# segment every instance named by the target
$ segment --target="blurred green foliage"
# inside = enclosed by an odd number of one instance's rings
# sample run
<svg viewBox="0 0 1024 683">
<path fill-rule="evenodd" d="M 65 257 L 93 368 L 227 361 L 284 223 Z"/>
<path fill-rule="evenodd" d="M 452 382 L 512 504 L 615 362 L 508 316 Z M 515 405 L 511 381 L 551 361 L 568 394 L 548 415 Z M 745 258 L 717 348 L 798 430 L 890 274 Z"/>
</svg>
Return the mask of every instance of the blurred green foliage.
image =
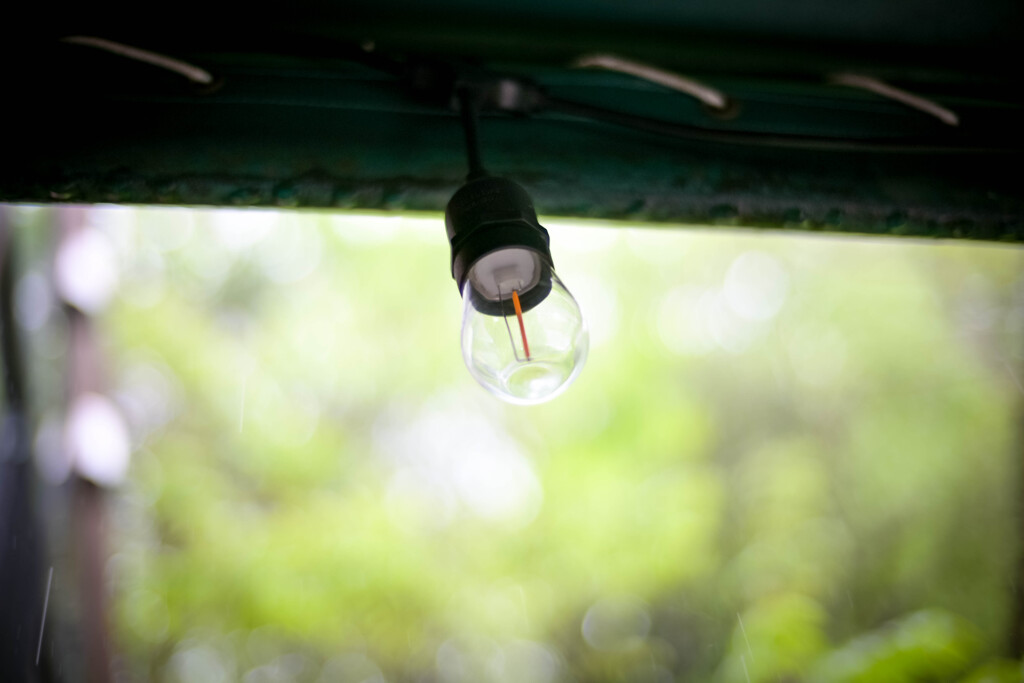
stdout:
<svg viewBox="0 0 1024 683">
<path fill-rule="evenodd" d="M 97 208 L 93 223 L 115 243 L 123 263 L 118 297 L 99 322 L 109 346 L 111 392 L 128 416 L 136 446 L 130 479 L 114 496 L 115 542 L 110 564 L 122 669 L 129 679 L 172 681 L 500 682 L 505 681 L 1019 681 L 1022 663 L 1006 659 L 1013 622 L 1022 617 L 1013 590 L 1021 556 L 1021 438 L 1024 361 L 1024 252 L 1008 247 L 550 223 L 556 266 L 591 324 L 591 357 L 576 385 L 550 404 L 526 408 L 503 405 L 472 382 L 459 351 L 459 303 L 440 217 Z"/>
</svg>

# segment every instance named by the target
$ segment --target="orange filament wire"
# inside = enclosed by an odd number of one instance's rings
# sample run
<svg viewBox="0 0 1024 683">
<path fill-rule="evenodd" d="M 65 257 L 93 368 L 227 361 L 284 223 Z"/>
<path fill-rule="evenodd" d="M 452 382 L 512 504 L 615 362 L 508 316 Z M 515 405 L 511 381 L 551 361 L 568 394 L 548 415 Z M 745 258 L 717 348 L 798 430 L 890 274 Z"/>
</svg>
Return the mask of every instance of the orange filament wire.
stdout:
<svg viewBox="0 0 1024 683">
<path fill-rule="evenodd" d="M 512 295 L 513 303 L 517 317 L 524 347 L 525 356 L 527 360 L 530 360 L 530 353 L 523 320 L 523 315 L 519 298 L 516 290 L 513 290 Z"/>
</svg>

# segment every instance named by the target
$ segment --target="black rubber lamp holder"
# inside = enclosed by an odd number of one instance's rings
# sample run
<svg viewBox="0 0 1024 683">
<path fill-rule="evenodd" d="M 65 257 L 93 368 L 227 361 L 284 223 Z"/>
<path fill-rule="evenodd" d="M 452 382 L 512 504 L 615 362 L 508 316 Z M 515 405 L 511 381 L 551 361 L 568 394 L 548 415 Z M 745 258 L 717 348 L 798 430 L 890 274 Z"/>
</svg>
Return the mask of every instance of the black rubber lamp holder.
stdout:
<svg viewBox="0 0 1024 683">
<path fill-rule="evenodd" d="M 450 200 L 446 208 L 445 219 L 452 257 L 452 273 L 461 294 L 471 268 L 480 259 L 498 250 L 516 248 L 531 251 L 537 254 L 541 271 L 532 288 L 518 292 L 523 311 L 532 309 L 547 297 L 551 289 L 553 263 L 550 251 L 548 231 L 539 224 L 531 198 L 521 186 L 510 180 L 489 175 L 482 166 L 477 135 L 478 94 L 466 88 L 456 90 L 465 136 L 470 170 L 465 183 Z M 474 306 L 482 313 L 499 316 L 505 312 L 501 302 L 474 297 Z"/>
</svg>

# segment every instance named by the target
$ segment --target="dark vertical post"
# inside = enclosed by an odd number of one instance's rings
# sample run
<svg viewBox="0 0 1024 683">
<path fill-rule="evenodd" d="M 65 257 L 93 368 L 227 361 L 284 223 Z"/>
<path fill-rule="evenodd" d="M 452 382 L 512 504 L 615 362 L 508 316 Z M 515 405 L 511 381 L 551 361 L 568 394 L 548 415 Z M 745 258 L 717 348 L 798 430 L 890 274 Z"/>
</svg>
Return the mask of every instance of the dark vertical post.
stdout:
<svg viewBox="0 0 1024 683">
<path fill-rule="evenodd" d="M 85 662 L 85 682 L 90 683 L 107 683 L 113 680 L 111 661 L 112 651 L 104 570 L 107 557 L 107 534 L 106 495 L 102 488 L 73 472 L 71 484 L 71 532 L 81 608 L 80 628 Z M 89 315 L 66 303 L 64 310 L 69 325 L 69 347 L 67 371 L 67 402 L 70 407 L 82 393 L 103 391 L 103 375 L 102 359 Z M 89 209 L 82 207 L 66 207 L 58 211 L 62 241 L 82 229 Z"/>
<path fill-rule="evenodd" d="M 46 646 L 48 639 L 44 628 L 44 548 L 37 518 L 34 498 L 35 484 L 30 456 L 30 434 L 23 358 L 15 322 L 14 299 L 16 254 L 13 228 L 8 222 L 7 208 L 0 206 L 0 342 L 3 360 L 3 408 L 0 427 L 0 680 L 26 682 L 50 680 Z"/>
</svg>

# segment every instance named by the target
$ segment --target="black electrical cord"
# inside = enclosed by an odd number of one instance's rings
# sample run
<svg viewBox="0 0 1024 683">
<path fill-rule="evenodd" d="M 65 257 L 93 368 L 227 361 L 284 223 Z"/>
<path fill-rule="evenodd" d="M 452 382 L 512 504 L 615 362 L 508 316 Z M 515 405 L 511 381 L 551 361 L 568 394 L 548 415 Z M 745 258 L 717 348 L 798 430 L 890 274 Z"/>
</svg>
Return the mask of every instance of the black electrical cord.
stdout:
<svg viewBox="0 0 1024 683">
<path fill-rule="evenodd" d="M 478 116 L 479 106 L 478 99 L 470 88 L 460 86 L 457 90 L 457 101 L 462 123 L 465 139 L 469 172 L 466 178 L 467 182 L 488 176 L 488 174 L 483 165 L 481 155 L 478 134 Z"/>
<path fill-rule="evenodd" d="M 702 143 L 823 152 L 851 152 L 855 153 L 959 155 L 1020 153 L 1024 147 L 1022 137 L 997 139 L 971 137 L 960 131 L 950 131 L 942 136 L 891 139 L 869 138 L 863 139 L 737 130 L 718 130 L 652 118 L 552 96 L 530 80 L 507 75 L 491 74 L 473 69 L 471 78 L 462 78 L 458 66 L 446 64 L 442 76 L 431 80 L 442 87 L 446 83 L 456 90 L 455 99 L 460 107 L 471 155 L 478 154 L 476 136 L 476 117 L 481 110 L 491 110 L 515 116 L 554 114 L 614 125 L 663 137 Z M 410 71 L 421 70 L 423 65 L 410 66 Z M 443 95 L 437 93 L 437 101 L 444 100 Z M 467 123 L 467 115 L 470 111 L 473 119 Z M 433 63 L 427 71 L 438 66 Z"/>
<path fill-rule="evenodd" d="M 307 37 L 306 52 L 352 61 L 397 78 L 418 98 L 442 106 L 458 108 L 464 128 L 471 179 L 486 175 L 480 156 L 476 120 L 483 109 L 517 116 L 555 114 L 613 125 L 663 137 L 702 143 L 826 152 L 845 152 L 899 154 L 1015 154 L 1024 150 L 1024 140 L 1019 136 L 995 140 L 970 137 L 957 130 L 941 137 L 886 139 L 861 139 L 737 130 L 719 130 L 647 117 L 548 95 L 541 87 L 527 79 L 493 73 L 478 68 L 431 58 L 413 57 L 398 59 L 378 52 L 370 46 L 311 39 Z M 202 71 L 197 67 L 154 53 L 96 38 L 74 37 L 66 42 L 87 44 L 184 73 L 188 70 Z M 213 78 L 203 71 L 202 77 Z"/>
<path fill-rule="evenodd" d="M 690 141 L 813 151 L 915 154 L 971 154 L 1020 153 L 1020 145 L 976 143 L 960 145 L 945 144 L 935 139 L 903 140 L 856 139 L 739 131 L 721 131 L 665 121 L 558 98 L 546 97 L 540 111 L 559 113 L 579 118 L 611 124 L 657 135 Z"/>
<path fill-rule="evenodd" d="M 451 102 L 459 109 L 465 135 L 470 168 L 470 179 L 487 175 L 480 160 L 477 120 L 481 110 L 488 109 L 515 116 L 530 116 L 550 113 L 614 125 L 659 136 L 694 142 L 825 152 L 890 153 L 895 154 L 1011 154 L 1021 152 L 1021 140 L 979 141 L 968 138 L 961 144 L 951 144 L 941 139 L 858 139 L 731 130 L 716 130 L 623 112 L 548 95 L 542 88 L 528 79 L 490 73 L 475 67 L 467 67 L 438 60 L 409 58 L 404 63 L 375 54 L 376 65 L 360 59 L 366 65 L 403 78 L 420 99 L 428 99 L 436 103 Z"/>
<path fill-rule="evenodd" d="M 952 131 L 941 137 L 885 139 L 860 139 L 736 130 L 718 130 L 642 116 L 548 95 L 541 87 L 529 80 L 505 75 L 473 73 L 472 79 L 459 79 L 457 68 L 449 67 L 449 74 L 455 74 L 456 99 L 460 104 L 471 152 L 475 151 L 475 117 L 483 108 L 515 116 L 528 116 L 553 114 L 613 125 L 663 137 L 700 143 L 824 152 L 880 153 L 887 154 L 1018 154 L 1022 147 L 1020 138 L 992 140 L 968 137 L 960 131 Z M 467 112 L 472 112 L 473 120 L 466 124 Z"/>
</svg>

